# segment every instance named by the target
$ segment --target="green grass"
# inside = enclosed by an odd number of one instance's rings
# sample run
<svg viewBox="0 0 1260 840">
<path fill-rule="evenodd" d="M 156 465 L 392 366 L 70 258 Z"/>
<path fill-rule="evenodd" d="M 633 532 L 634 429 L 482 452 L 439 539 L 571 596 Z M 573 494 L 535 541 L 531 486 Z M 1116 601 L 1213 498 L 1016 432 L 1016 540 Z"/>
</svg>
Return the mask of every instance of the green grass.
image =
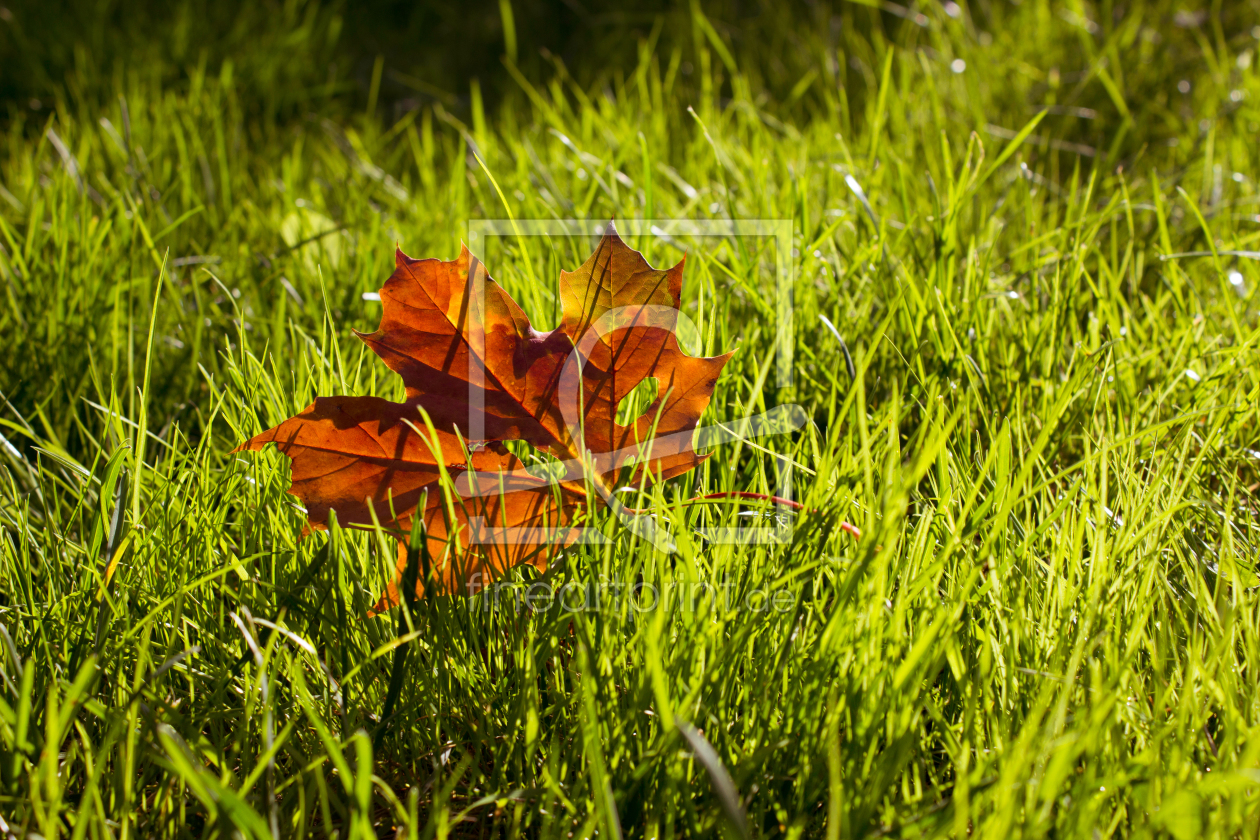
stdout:
<svg viewBox="0 0 1260 840">
<path fill-rule="evenodd" d="M 373 83 L 356 92 L 282 64 L 322 56 L 327 11 L 292 3 L 240 67 L 193 60 L 145 73 L 147 54 L 54 86 L 38 111 L 11 99 L 0 154 L 0 433 L 0 816 L 16 838 L 518 836 L 797 836 L 1256 837 L 1260 829 L 1260 708 L 1258 267 L 1260 86 L 1255 4 L 1213 4 L 1200 19 L 1167 2 L 1056 4 L 991 0 L 958 9 L 847 6 L 742 18 L 675 8 L 627 66 L 555 68 L 484 105 L 478 90 L 393 115 Z M 710 420 L 798 402 L 814 421 L 799 433 L 759 441 L 794 459 L 793 488 L 805 505 L 788 545 L 714 545 L 698 529 L 747 522 L 755 504 L 683 505 L 697 492 L 776 490 L 774 459 L 749 445 L 725 445 L 696 473 L 661 488 L 651 503 L 679 541 L 676 554 L 657 553 L 601 512 L 611 543 L 567 550 L 548 580 L 710 588 L 694 607 L 518 610 L 511 599 L 433 598 L 400 618 L 365 619 L 394 562 L 377 535 L 336 531 L 304 538 L 281 456 L 229 454 L 234 445 L 326 394 L 400 394 L 398 381 L 349 331 L 375 329 L 380 307 L 362 298 L 390 274 L 395 243 L 414 256 L 454 257 L 471 218 L 785 218 L 794 220 L 794 380 L 774 388 L 773 249 L 767 240 L 689 240 L 685 300 L 709 351 L 740 348 L 719 383 Z M 556 323 L 555 275 L 583 259 L 590 241 L 507 238 L 483 253 L 492 272 L 543 327 Z M 379 728 L 398 631 L 411 650 L 395 717 Z M 681 256 L 673 241 L 646 238 L 636 244 L 659 266 Z M 753 591 L 784 592 L 784 612 L 737 607 Z M 837 528 L 844 519 L 864 530 L 859 543 Z"/>
</svg>

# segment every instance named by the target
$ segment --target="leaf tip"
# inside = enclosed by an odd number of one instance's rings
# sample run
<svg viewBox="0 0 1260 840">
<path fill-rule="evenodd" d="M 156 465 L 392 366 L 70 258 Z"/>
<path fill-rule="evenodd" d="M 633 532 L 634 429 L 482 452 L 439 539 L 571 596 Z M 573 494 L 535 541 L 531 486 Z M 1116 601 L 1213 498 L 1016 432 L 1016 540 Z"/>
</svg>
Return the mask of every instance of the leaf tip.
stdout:
<svg viewBox="0 0 1260 840">
<path fill-rule="evenodd" d="M 263 432 L 240 443 L 229 452 L 233 454 L 249 451 L 260 451 L 265 444 L 273 441 L 272 437 L 263 438 L 269 432 Z"/>
</svg>

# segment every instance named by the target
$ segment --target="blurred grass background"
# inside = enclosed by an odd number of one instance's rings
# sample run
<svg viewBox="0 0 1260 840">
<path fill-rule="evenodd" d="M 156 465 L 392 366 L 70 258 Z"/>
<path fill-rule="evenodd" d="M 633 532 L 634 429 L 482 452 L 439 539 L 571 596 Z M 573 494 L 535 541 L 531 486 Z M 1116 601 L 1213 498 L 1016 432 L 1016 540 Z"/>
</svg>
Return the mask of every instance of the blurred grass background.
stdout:
<svg viewBox="0 0 1260 840">
<path fill-rule="evenodd" d="M 1260 384 L 1256 374 L 1260 8 L 1245 2 L 694 3 L 620 8 L 578 0 L 451 7 L 378 3 L 6 3 L 0 10 L 0 338 L 0 646 L 0 830 L 19 837 L 384 836 L 1257 836 L 1260 784 L 1256 546 Z M 682 504 L 696 492 L 776 490 L 775 462 L 751 447 L 732 446 L 649 502 L 680 539 L 677 555 L 656 555 L 610 521 L 611 546 L 570 551 L 547 579 L 554 583 L 610 580 L 790 593 L 791 611 L 609 609 L 576 615 L 441 598 L 394 621 L 363 619 L 393 558 L 372 536 L 339 532 L 302 540 L 282 458 L 230 456 L 233 445 L 326 394 L 400 392 L 349 330 L 374 328 L 395 243 L 414 256 L 454 257 L 470 218 L 792 218 L 795 229 L 794 384 L 773 390 L 772 253 L 764 243 L 648 238 L 636 243 L 658 265 L 689 253 L 685 302 L 711 352 L 740 347 L 715 395 L 714 419 L 799 402 L 815 422 L 797 437 L 763 441 L 790 455 L 804 514 L 787 546 L 718 546 L 698 533 L 759 511 Z M 484 256 L 540 327 L 554 324 L 555 273 L 582 260 L 589 241 L 502 242 Z M 398 629 L 413 648 L 398 714 L 385 733 L 378 722 Z M 864 528 L 857 546 L 835 525 L 845 518 Z"/>
</svg>

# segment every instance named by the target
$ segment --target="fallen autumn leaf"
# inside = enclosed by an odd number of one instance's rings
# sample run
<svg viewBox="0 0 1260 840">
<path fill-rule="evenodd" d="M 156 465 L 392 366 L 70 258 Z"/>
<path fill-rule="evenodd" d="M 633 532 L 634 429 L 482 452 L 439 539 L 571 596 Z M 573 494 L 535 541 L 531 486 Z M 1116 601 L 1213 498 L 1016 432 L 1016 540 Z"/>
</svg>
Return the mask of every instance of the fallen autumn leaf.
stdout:
<svg viewBox="0 0 1260 840">
<path fill-rule="evenodd" d="M 450 593 L 472 580 L 484 585 L 511 567 L 527 563 L 543 571 L 555 551 L 577 539 L 576 521 L 591 503 L 604 504 L 625 467 L 633 484 L 667 479 L 691 470 L 706 458 L 693 450 L 692 435 L 730 353 L 710 358 L 690 357 L 679 346 L 675 332 L 681 299 L 683 263 L 660 271 L 622 241 L 610 224 L 592 256 L 574 272 L 560 272 L 561 325 L 551 332 L 536 332 L 523 311 L 464 247 L 456 260 L 412 259 L 397 251 L 396 269 L 379 292 L 384 314 L 378 331 L 358 335 L 404 380 L 406 401 L 397 403 L 375 397 L 319 397 L 302 412 L 237 447 L 256 451 L 273 442 L 292 461 L 292 493 L 305 503 L 310 529 L 325 530 L 332 510 L 341 526 L 386 529 L 399 539 L 396 576 L 373 610 L 375 614 L 396 604 L 407 556 L 407 536 L 415 516 L 422 516 L 434 581 Z M 521 440 L 560 460 L 564 473 L 554 478 L 536 475 L 502 443 Z M 657 398 L 630 424 L 617 423 L 617 406 L 649 377 L 658 381 Z M 441 493 L 444 474 L 457 489 Z"/>
</svg>

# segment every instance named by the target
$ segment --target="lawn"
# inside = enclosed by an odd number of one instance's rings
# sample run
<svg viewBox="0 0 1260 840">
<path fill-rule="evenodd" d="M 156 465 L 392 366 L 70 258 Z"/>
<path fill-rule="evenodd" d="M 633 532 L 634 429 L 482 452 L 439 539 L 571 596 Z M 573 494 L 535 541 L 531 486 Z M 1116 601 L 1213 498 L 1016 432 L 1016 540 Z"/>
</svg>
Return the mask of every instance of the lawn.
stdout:
<svg viewBox="0 0 1260 840">
<path fill-rule="evenodd" d="M 227 12 L 215 4 L 21 4 L 0 8 L 0 835 L 6 838 L 367 837 L 1260 837 L 1260 148 L 1260 4 L 1172 0 L 662 5 L 656 13 L 591 12 L 563 49 L 550 42 L 546 3 L 488 3 L 418 44 L 394 17 L 294 0 Z M 673 537 L 672 551 L 644 540 L 603 509 L 591 516 L 608 540 L 560 551 L 544 576 L 523 567 L 477 597 L 438 595 L 372 619 L 366 614 L 393 573 L 394 549 L 383 534 L 337 528 L 306 536 L 282 455 L 231 450 L 326 394 L 402 396 L 401 383 L 352 332 L 376 329 L 396 244 L 413 257 L 455 258 L 464 240 L 541 329 L 558 322 L 557 275 L 583 261 L 596 241 L 588 234 L 470 238 L 479 219 L 609 221 L 657 267 L 687 256 L 683 302 L 705 356 L 733 349 L 704 423 L 802 406 L 798 431 L 720 444 L 703 466 L 638 500 Z M 694 235 L 684 223 L 731 219 L 789 226 L 791 236 Z M 774 523 L 778 540 L 717 540 L 714 528 Z M 711 493 L 781 494 L 789 486 L 799 511 L 752 498 L 691 501 Z M 524 596 L 544 585 L 585 594 L 584 608 Z"/>
</svg>

